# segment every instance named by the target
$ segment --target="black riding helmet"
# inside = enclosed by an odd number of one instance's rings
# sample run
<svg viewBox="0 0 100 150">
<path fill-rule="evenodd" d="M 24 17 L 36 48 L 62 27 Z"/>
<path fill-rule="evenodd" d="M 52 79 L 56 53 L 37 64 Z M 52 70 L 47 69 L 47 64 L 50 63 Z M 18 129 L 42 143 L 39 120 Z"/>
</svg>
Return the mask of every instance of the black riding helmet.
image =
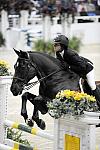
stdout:
<svg viewBox="0 0 100 150">
<path fill-rule="evenodd" d="M 54 44 L 59 43 L 66 48 L 68 47 L 69 42 L 68 38 L 64 35 L 61 35 L 57 36 L 54 40 Z"/>
</svg>

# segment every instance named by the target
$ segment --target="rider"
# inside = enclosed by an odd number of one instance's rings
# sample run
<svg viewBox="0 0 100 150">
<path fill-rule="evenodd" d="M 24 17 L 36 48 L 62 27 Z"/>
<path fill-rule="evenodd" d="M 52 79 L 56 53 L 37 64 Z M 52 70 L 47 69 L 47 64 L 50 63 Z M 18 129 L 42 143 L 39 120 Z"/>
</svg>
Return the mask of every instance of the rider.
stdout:
<svg viewBox="0 0 100 150">
<path fill-rule="evenodd" d="M 54 40 L 54 49 L 56 56 L 59 60 L 67 62 L 67 63 L 70 67 L 71 70 L 76 73 L 81 77 L 85 79 L 86 79 L 87 82 L 92 91 L 92 93 L 95 97 L 97 101 L 99 107 L 100 109 L 100 94 L 99 90 L 96 86 L 94 76 L 94 70 L 93 63 L 87 59 L 78 55 L 79 54 L 75 52 L 75 51 L 68 48 L 69 40 L 65 35 L 61 35 L 57 36 Z"/>
</svg>

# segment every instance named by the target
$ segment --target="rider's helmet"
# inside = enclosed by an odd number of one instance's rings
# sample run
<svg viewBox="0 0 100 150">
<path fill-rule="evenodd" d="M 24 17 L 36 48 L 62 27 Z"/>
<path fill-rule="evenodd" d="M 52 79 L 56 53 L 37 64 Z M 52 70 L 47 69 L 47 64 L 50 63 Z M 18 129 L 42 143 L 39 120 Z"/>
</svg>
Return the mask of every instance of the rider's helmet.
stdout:
<svg viewBox="0 0 100 150">
<path fill-rule="evenodd" d="M 65 47 L 66 49 L 68 46 L 69 42 L 68 38 L 64 35 L 61 35 L 57 36 L 54 40 L 54 44 L 58 43 Z"/>
</svg>

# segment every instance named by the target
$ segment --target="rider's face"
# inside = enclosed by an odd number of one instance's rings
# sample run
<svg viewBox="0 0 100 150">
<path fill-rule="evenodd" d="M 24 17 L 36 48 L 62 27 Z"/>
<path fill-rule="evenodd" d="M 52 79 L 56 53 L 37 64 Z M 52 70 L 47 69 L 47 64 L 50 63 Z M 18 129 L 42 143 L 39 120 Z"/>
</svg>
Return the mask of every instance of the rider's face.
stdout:
<svg viewBox="0 0 100 150">
<path fill-rule="evenodd" d="M 62 50 L 60 43 L 55 43 L 54 46 L 54 51 L 57 52 L 61 52 Z"/>
</svg>

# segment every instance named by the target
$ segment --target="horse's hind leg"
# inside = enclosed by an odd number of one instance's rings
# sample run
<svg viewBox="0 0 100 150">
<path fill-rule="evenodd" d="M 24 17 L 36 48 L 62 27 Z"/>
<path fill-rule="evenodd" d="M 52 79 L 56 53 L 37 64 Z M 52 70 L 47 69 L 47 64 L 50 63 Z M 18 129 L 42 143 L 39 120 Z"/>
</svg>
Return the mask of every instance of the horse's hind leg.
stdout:
<svg viewBox="0 0 100 150">
<path fill-rule="evenodd" d="M 34 123 L 34 120 L 38 126 L 39 127 L 43 130 L 44 130 L 46 125 L 45 126 L 45 122 L 41 119 L 39 119 L 39 113 L 37 109 L 36 105 L 34 105 L 33 115 L 31 119 L 27 119 L 27 124 L 31 127 L 33 127 Z"/>
<path fill-rule="evenodd" d="M 36 105 L 34 105 L 34 109 L 33 113 L 32 120 L 34 120 L 38 126 L 39 127 L 43 130 L 44 130 L 46 126 L 44 121 L 41 119 L 39 119 L 39 112 Z"/>
<path fill-rule="evenodd" d="M 45 126 L 45 122 L 41 119 L 39 119 L 39 112 L 38 111 L 42 112 L 40 113 L 42 114 L 46 114 L 48 111 L 48 109 L 46 105 L 46 102 L 45 102 L 43 97 L 39 95 L 40 96 L 37 96 L 33 99 L 31 99 L 31 97 L 27 99 L 34 105 L 33 117 L 32 115 L 32 120 L 30 120 L 30 125 L 33 121 L 34 120 L 38 126 L 39 127 L 43 130 L 44 130 L 46 125 Z"/>
<path fill-rule="evenodd" d="M 43 97 L 40 95 L 34 98 L 34 103 L 37 107 L 37 108 L 41 113 L 42 114 L 46 114 L 48 111 L 47 104 L 46 106 L 47 102 L 48 100 L 49 102 L 49 99 L 45 97 Z"/>
</svg>

